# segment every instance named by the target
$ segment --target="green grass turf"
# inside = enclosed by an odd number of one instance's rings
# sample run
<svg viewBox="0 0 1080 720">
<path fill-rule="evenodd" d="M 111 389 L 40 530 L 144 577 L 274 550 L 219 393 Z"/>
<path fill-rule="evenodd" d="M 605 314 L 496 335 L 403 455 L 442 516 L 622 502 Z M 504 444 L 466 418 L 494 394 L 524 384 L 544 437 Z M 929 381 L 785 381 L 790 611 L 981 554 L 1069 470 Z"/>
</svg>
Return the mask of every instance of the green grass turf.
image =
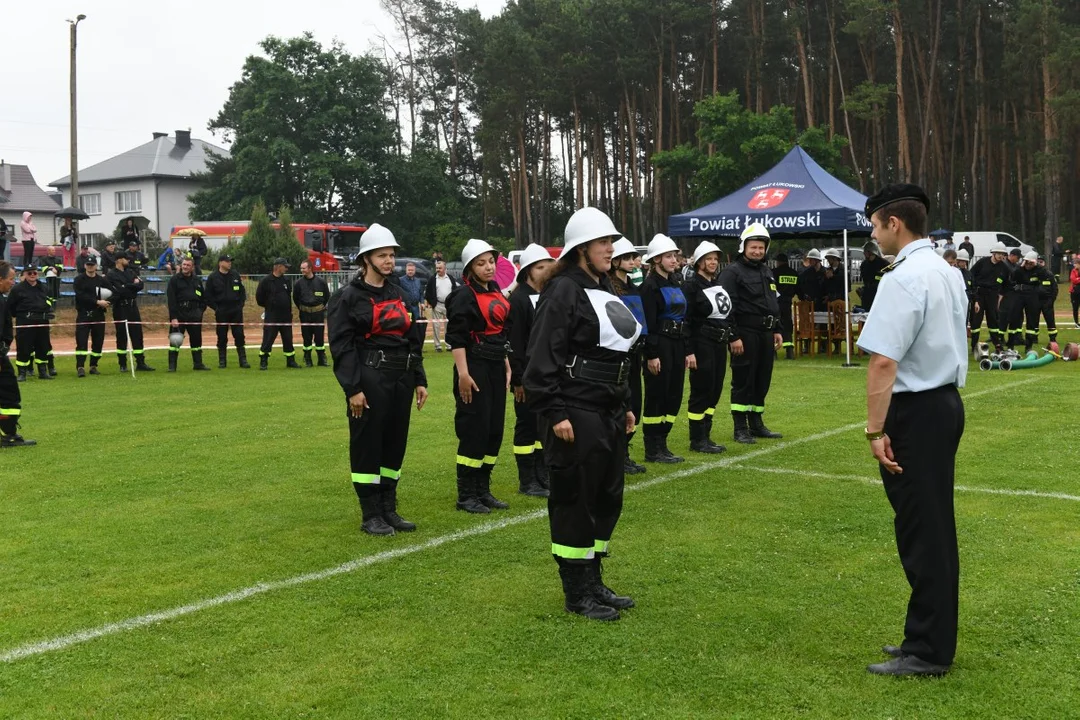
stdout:
<svg viewBox="0 0 1080 720">
<path fill-rule="evenodd" d="M 962 567 L 960 644 L 954 672 L 941 681 L 900 681 L 869 676 L 863 666 L 881 660 L 879 645 L 900 641 L 907 588 L 894 550 L 890 512 L 877 475 L 858 428 L 815 441 L 788 442 L 863 421 L 864 368 L 842 370 L 836 358 L 778 363 L 766 419 L 786 436 L 782 447 L 740 465 L 735 458 L 780 444 L 732 447 L 729 422 L 721 410 L 713 437 L 731 448 L 715 469 L 689 472 L 717 458 L 695 456 L 678 468 L 651 467 L 644 481 L 679 472 L 678 478 L 630 491 L 606 567 L 608 583 L 639 602 L 618 624 L 594 623 L 565 614 L 544 518 L 537 518 L 358 569 L 0 665 L 0 717 L 723 717 L 744 718 L 1077 717 L 1076 669 L 1080 654 L 1080 501 L 957 492 Z M 415 418 L 400 492 L 402 513 L 420 525 L 419 533 L 376 539 L 359 533 L 359 511 L 348 478 L 343 398 L 328 369 L 286 371 L 277 352 L 270 372 L 229 370 L 194 374 L 185 349 L 179 374 L 121 376 L 107 356 L 105 376 L 78 380 L 65 357 L 57 381 L 24 383 L 24 433 L 42 444 L 0 455 L 0 652 L 305 573 L 539 510 L 544 502 L 518 496 L 508 433 L 493 484 L 512 509 L 483 519 L 454 511 L 451 358 L 428 354 L 432 399 Z M 957 481 L 964 486 L 1079 494 L 1071 428 L 1071 387 L 1080 363 L 1058 363 L 1032 371 L 970 373 L 965 436 Z M 675 450 L 686 448 L 685 411 L 671 440 Z M 150 363 L 165 367 L 164 352 L 153 352 Z M 754 467 L 787 469 L 785 474 L 757 472 Z"/>
</svg>

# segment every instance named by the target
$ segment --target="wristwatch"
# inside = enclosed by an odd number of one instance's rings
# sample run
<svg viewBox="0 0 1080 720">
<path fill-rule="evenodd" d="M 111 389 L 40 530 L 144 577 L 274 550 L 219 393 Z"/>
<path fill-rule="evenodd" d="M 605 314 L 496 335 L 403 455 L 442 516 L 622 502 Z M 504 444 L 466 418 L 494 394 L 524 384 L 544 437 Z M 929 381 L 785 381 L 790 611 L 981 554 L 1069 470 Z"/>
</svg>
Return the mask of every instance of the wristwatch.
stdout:
<svg viewBox="0 0 1080 720">
<path fill-rule="evenodd" d="M 869 431 L 868 429 L 864 429 L 865 436 L 868 441 L 873 441 L 878 440 L 884 438 L 885 434 L 884 430 L 873 432 Z"/>
</svg>

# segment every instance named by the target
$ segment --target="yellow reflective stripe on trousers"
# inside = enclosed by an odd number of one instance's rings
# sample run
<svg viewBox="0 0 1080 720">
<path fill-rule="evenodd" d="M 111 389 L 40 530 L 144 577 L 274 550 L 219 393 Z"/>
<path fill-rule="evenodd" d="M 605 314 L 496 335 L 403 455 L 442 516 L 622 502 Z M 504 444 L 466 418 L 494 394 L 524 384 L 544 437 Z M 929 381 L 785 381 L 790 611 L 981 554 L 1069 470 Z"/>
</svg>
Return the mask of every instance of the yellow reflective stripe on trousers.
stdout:
<svg viewBox="0 0 1080 720">
<path fill-rule="evenodd" d="M 381 477 L 396 481 L 400 479 L 401 474 L 401 470 L 395 470 L 383 467 L 380 467 L 380 475 Z"/>
<path fill-rule="evenodd" d="M 0 415 L 5 416 L 21 416 L 21 409 L 15 408 L 6 408 L 0 407 Z"/>
<path fill-rule="evenodd" d="M 606 540 L 596 540 L 594 544 L 594 553 L 607 553 L 610 541 Z"/>
<path fill-rule="evenodd" d="M 643 416 L 641 421 L 643 425 L 647 425 L 660 424 L 664 422 L 664 417 L 662 416 L 657 417 Z"/>
<path fill-rule="evenodd" d="M 482 464 L 487 465 L 495 465 L 497 461 L 497 456 L 484 456 Z"/>
<path fill-rule="evenodd" d="M 460 455 L 456 455 L 456 463 L 471 468 L 481 468 L 483 464 L 483 460 L 470 458 Z"/>
<path fill-rule="evenodd" d="M 352 473 L 351 475 L 353 483 L 362 484 L 379 484 L 381 479 L 380 475 L 376 474 L 356 473 Z"/>
<path fill-rule="evenodd" d="M 765 409 L 764 406 L 753 406 L 751 411 L 757 413 L 763 413 Z"/>
<path fill-rule="evenodd" d="M 705 413 L 694 413 L 688 411 L 687 416 L 690 421 L 700 421 L 705 419 Z"/>
<path fill-rule="evenodd" d="M 536 441 L 534 445 L 535 450 L 539 451 L 543 449 L 543 447 L 542 442 L 538 441 Z"/>
<path fill-rule="evenodd" d="M 668 423 L 673 423 L 677 420 L 678 416 L 677 414 L 675 415 L 668 415 L 664 417 L 664 421 Z"/>
<path fill-rule="evenodd" d="M 750 412 L 753 410 L 753 406 L 748 405 L 744 405 L 732 403 L 730 406 L 731 412 Z"/>
<path fill-rule="evenodd" d="M 709 416 L 713 416 L 715 413 L 716 408 L 712 407 L 705 410 L 705 414 Z"/>
<path fill-rule="evenodd" d="M 595 556 L 593 547 L 585 548 L 576 548 L 558 544 L 552 542 L 551 551 L 554 556 L 569 559 L 591 559 Z"/>
<path fill-rule="evenodd" d="M 513 453 L 516 455 L 529 455 L 534 453 L 536 449 L 535 445 L 531 445 L 523 446 L 513 445 Z"/>
</svg>

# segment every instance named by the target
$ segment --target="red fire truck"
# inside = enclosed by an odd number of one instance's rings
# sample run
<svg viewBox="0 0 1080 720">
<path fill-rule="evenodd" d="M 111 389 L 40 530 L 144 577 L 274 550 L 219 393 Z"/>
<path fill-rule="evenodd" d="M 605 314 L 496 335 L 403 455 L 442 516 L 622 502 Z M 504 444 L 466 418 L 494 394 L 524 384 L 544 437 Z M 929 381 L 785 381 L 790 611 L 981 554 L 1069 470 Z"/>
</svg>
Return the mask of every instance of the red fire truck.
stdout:
<svg viewBox="0 0 1080 720">
<path fill-rule="evenodd" d="M 349 251 L 358 247 L 362 233 L 366 231 L 367 225 L 360 223 L 294 223 L 292 227 L 300 244 L 307 248 L 309 261 L 315 270 L 336 271 L 341 269 L 341 256 L 347 258 Z M 176 250 L 187 250 L 191 237 L 177 234 L 182 230 L 193 228 L 205 232 L 204 241 L 209 249 L 219 249 L 232 240 L 241 241 L 250 226 L 250 221 L 222 221 L 218 222 L 198 222 L 188 225 L 174 226 L 170 233 L 170 245 Z M 276 231 L 281 226 L 273 222 L 272 226 Z"/>
</svg>

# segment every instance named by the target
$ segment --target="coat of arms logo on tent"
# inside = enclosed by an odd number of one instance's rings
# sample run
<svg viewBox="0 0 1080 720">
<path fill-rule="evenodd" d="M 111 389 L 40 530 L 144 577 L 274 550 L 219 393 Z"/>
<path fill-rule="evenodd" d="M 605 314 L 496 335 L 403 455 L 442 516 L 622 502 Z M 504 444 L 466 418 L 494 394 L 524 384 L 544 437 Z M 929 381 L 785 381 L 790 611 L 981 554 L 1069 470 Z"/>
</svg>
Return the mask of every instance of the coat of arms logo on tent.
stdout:
<svg viewBox="0 0 1080 720">
<path fill-rule="evenodd" d="M 790 191 L 789 189 L 779 188 L 761 190 L 754 194 L 747 206 L 753 210 L 763 210 L 778 206 L 783 203 Z"/>
</svg>

